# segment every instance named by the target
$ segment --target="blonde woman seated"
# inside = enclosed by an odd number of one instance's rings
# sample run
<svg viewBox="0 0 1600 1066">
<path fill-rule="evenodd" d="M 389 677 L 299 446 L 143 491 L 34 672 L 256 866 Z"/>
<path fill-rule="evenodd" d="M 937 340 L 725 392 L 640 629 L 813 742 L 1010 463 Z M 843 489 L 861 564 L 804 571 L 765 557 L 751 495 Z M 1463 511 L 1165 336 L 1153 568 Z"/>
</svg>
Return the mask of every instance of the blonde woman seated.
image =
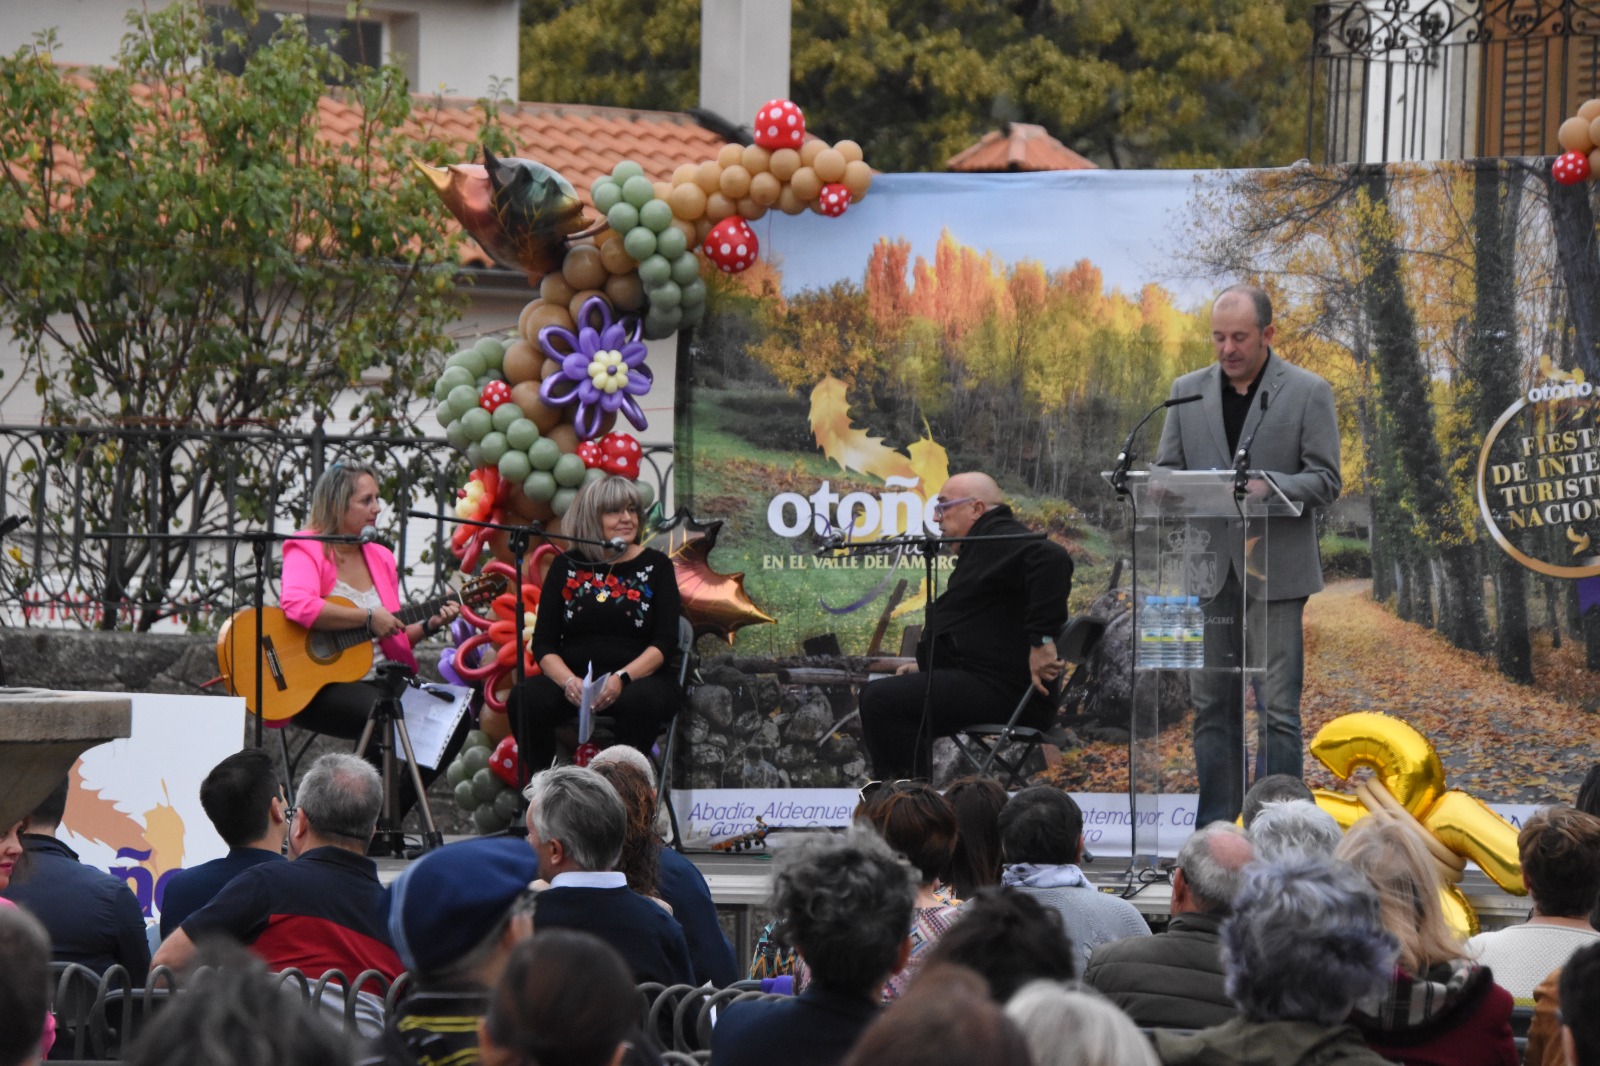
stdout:
<svg viewBox="0 0 1600 1066">
<path fill-rule="evenodd" d="M 1489 970 L 1467 957 L 1463 943 L 1453 935 L 1443 916 L 1437 867 L 1416 831 L 1403 824 L 1368 817 L 1352 826 L 1334 853 L 1365 876 L 1378 894 L 1384 928 L 1399 941 L 1400 949 L 1390 982 L 1378 995 L 1360 1001 L 1351 1019 L 1373 1049 L 1388 1059 L 1412 1066 L 1514 1066 L 1519 1061 L 1510 1026 L 1512 996 L 1495 982 Z"/>
</svg>

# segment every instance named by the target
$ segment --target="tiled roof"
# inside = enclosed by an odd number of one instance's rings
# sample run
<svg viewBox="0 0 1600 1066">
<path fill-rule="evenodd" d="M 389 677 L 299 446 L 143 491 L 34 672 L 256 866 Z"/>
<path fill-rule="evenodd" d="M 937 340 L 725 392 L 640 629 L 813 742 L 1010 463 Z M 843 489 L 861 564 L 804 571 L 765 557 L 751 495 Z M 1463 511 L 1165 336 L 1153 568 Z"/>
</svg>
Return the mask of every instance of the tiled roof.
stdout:
<svg viewBox="0 0 1600 1066">
<path fill-rule="evenodd" d="M 967 172 L 1002 172 L 1095 169 L 1096 164 L 1068 148 L 1049 134 L 1041 125 L 1022 123 L 1007 123 L 1002 129 L 988 133 L 979 142 L 951 158 L 947 163 L 948 170 Z"/>
<path fill-rule="evenodd" d="M 539 161 L 570 180 L 588 209 L 593 210 L 588 186 L 624 158 L 638 162 L 652 181 L 666 181 L 679 165 L 714 159 L 726 140 L 681 112 L 662 112 L 567 104 L 503 103 L 497 108 L 498 119 L 519 156 Z M 441 142 L 455 148 L 453 162 L 480 162 L 479 158 L 469 156 L 484 115 L 475 99 L 415 95 L 413 99 L 413 121 L 416 139 Z M 335 95 L 325 95 L 319 102 L 319 127 L 323 138 L 352 144 L 359 128 L 358 110 Z M 461 243 L 460 259 L 466 265 L 493 266 L 474 241 Z M 57 156 L 58 175 L 68 187 L 77 183 L 76 161 L 62 153 Z M 135 85 L 132 92 L 142 97 L 155 91 L 147 85 Z M 85 90 L 91 86 L 88 77 L 77 73 L 73 77 Z"/>
</svg>

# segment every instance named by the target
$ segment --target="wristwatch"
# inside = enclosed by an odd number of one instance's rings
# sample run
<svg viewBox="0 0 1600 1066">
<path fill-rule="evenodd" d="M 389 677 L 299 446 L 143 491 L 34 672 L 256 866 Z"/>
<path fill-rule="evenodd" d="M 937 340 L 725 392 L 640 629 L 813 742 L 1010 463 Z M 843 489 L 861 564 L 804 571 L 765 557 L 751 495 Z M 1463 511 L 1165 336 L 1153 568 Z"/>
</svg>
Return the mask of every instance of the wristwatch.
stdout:
<svg viewBox="0 0 1600 1066">
<path fill-rule="evenodd" d="M 619 671 L 616 676 L 617 676 L 622 687 L 626 687 L 631 683 L 632 679 L 626 671 Z"/>
</svg>

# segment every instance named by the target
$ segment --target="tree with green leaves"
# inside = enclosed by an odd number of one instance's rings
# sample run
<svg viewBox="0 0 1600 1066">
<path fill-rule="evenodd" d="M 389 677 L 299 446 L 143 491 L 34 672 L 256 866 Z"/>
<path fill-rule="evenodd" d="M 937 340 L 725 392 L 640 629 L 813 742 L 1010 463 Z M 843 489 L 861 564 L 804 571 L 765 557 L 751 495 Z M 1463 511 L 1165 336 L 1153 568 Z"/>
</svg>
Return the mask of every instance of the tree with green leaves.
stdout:
<svg viewBox="0 0 1600 1066">
<path fill-rule="evenodd" d="M 204 4 L 186 0 L 154 12 L 136 11 L 113 64 L 83 72 L 52 63 L 50 36 L 0 61 L 0 323 L 14 334 L 42 399 L 47 423 L 146 428 L 154 433 L 51 457 L 97 500 L 104 533 L 203 531 L 223 492 L 244 508 L 251 489 L 222 482 L 224 444 L 175 447 L 165 432 L 253 425 L 284 426 L 324 410 L 359 381 L 353 419 L 413 433 L 405 407 L 461 305 L 442 206 L 415 176 L 409 157 L 430 152 L 411 119 L 411 97 L 397 68 L 350 67 L 290 17 L 236 77 L 214 63 L 221 51 L 244 42 L 217 30 Z M 184 563 L 183 545 L 110 542 L 101 595 L 109 627 L 133 577 L 154 591 L 165 588 Z M 349 130 L 326 131 L 321 103 L 331 83 Z M 183 458 L 153 464 L 135 448 Z M 253 4 L 240 0 L 239 10 L 254 20 Z"/>
<path fill-rule="evenodd" d="M 808 129 L 830 140 L 852 138 L 863 145 L 868 162 L 885 171 L 933 170 L 1005 121 L 1034 122 L 1100 165 L 1119 167 L 1234 167 L 1286 165 L 1304 154 L 1310 0 L 1153 0 L 1140 4 L 1095 0 L 1001 0 L 813 0 L 793 6 L 791 96 L 806 112 Z M 699 4 L 683 0 L 524 0 L 521 98 L 681 111 L 696 104 L 700 39 Z M 754 116 L 722 116 L 746 124 Z"/>
</svg>

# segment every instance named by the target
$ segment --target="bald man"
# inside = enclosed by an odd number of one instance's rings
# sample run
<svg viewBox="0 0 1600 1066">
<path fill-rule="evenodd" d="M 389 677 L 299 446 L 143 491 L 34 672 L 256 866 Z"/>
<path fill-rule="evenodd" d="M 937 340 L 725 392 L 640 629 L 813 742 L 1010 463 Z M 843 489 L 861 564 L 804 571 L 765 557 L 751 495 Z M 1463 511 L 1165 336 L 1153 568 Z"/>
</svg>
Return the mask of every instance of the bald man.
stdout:
<svg viewBox="0 0 1600 1066">
<path fill-rule="evenodd" d="M 996 482 L 985 473 L 969 472 L 952 476 L 941 488 L 933 508 L 943 537 L 969 538 L 953 544 L 957 561 L 943 593 L 929 606 L 916 662 L 863 688 L 860 699 L 863 729 L 875 777 L 881 781 L 928 775 L 931 738 L 951 735 L 966 725 L 1006 721 L 1030 682 L 1036 692 L 1019 724 L 1045 729 L 1054 715 L 1048 688 L 1064 670 L 1053 641 L 1066 621 L 1073 565 L 1065 549 L 1044 538 L 1000 539 L 1030 532 L 1014 516 Z"/>
<path fill-rule="evenodd" d="M 1279 357 L 1271 346 L 1276 334 L 1269 295 L 1255 286 L 1235 285 L 1221 292 L 1212 309 L 1212 338 L 1217 363 L 1176 379 L 1171 397 L 1198 395 L 1202 400 L 1169 409 L 1155 465 L 1187 470 L 1231 468 L 1241 440 L 1251 441 L 1251 466 L 1267 472 L 1284 496 L 1303 505 L 1301 516 L 1267 519 L 1264 552 L 1268 578 L 1265 593 L 1266 670 L 1251 679 L 1259 704 L 1256 775 L 1304 776 L 1300 710 L 1304 665 L 1302 618 L 1306 598 L 1323 588 L 1315 519 L 1315 509 L 1334 503 L 1341 490 L 1340 436 L 1331 388 L 1322 378 Z M 1191 672 L 1190 687 L 1196 710 L 1192 741 L 1200 784 L 1196 825 L 1233 820 L 1240 814 L 1245 788 L 1243 691 L 1236 672 L 1214 669 Z M 1260 582 L 1254 578 L 1242 590 L 1235 546 L 1226 553 L 1217 589 L 1191 589 L 1205 604 L 1207 657 L 1230 652 L 1233 660 L 1216 665 L 1238 665 L 1240 602 L 1262 604 Z M 1264 495 L 1268 487 L 1257 478 L 1248 486 L 1251 496 Z"/>
</svg>

